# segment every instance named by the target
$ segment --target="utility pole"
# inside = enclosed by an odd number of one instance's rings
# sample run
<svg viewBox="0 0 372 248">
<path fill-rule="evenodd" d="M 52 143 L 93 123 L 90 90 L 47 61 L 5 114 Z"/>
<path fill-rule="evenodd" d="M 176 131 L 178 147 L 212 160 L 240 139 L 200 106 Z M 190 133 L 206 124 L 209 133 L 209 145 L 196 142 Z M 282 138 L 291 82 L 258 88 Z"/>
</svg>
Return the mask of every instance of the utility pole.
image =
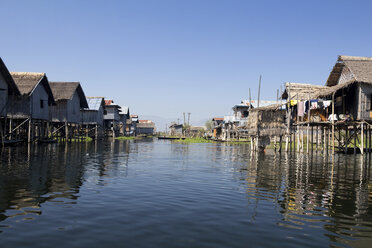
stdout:
<svg viewBox="0 0 372 248">
<path fill-rule="evenodd" d="M 189 111 L 188 116 L 188 126 L 190 126 L 190 117 L 191 113 Z"/>
<path fill-rule="evenodd" d="M 249 108 L 250 110 L 252 105 L 251 100 L 252 102 L 251 97 L 251 90 L 249 87 Z"/>
<path fill-rule="evenodd" d="M 186 125 L 185 112 L 183 112 L 184 122 L 184 127 Z"/>
</svg>

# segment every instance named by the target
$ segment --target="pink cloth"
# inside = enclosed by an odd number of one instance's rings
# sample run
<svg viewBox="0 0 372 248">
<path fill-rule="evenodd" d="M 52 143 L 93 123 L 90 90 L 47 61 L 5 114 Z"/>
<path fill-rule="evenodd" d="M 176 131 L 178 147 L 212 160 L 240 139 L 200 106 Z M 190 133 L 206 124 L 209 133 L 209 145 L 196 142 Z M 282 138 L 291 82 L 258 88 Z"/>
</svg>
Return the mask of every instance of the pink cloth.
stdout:
<svg viewBox="0 0 372 248">
<path fill-rule="evenodd" d="M 300 102 L 297 104 L 297 108 L 298 116 L 303 117 L 304 115 L 304 108 L 305 102 Z"/>
</svg>

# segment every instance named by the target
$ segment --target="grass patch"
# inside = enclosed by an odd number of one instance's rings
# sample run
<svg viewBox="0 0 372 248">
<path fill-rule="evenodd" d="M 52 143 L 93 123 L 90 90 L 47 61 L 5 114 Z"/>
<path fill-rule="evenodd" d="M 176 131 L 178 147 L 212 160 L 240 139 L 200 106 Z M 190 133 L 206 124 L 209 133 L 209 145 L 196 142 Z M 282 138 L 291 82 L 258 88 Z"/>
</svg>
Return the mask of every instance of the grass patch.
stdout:
<svg viewBox="0 0 372 248">
<path fill-rule="evenodd" d="M 134 136 L 128 136 L 130 137 L 124 136 L 119 136 L 121 137 L 116 137 L 115 140 L 131 140 L 140 139 Z"/>
<path fill-rule="evenodd" d="M 206 138 L 196 137 L 194 138 L 190 138 L 182 139 L 174 140 L 175 142 L 186 143 L 212 143 L 215 141 L 204 139 Z"/>
</svg>

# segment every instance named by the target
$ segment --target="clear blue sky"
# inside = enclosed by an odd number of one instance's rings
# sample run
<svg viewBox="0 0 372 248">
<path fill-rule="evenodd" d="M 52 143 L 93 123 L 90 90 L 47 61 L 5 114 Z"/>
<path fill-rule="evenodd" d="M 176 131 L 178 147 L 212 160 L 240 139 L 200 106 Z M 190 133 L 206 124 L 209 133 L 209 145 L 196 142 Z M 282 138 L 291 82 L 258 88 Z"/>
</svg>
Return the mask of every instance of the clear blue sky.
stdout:
<svg viewBox="0 0 372 248">
<path fill-rule="evenodd" d="M 10 71 L 27 71 L 46 72 L 49 79 L 55 81 L 80 81 L 87 96 L 103 96 L 114 99 L 119 105 L 128 105 L 132 113 L 182 119 L 182 112 L 191 112 L 191 122 L 229 113 L 233 105 L 248 97 L 248 89 L 252 88 L 252 94 L 256 99 L 259 75 L 262 74 L 262 99 L 275 99 L 277 90 L 284 81 L 324 84 L 336 60 L 338 55 L 372 56 L 372 1 L 281 1 L 196 0 L 180 1 L 173 0 L 93 1 L 12 1 L 0 1 L 1 11 L 0 54 Z"/>
</svg>

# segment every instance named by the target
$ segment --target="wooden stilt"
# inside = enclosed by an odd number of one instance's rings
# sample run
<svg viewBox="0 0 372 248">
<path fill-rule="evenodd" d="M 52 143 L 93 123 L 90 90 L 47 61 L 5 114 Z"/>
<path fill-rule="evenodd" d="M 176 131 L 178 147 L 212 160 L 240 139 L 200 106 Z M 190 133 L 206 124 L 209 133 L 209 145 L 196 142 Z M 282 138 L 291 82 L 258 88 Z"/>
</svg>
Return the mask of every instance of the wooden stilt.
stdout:
<svg viewBox="0 0 372 248">
<path fill-rule="evenodd" d="M 345 129 L 345 145 L 344 143 L 345 147 L 345 154 L 347 154 L 348 146 L 348 139 L 349 141 L 348 132 L 348 127 L 346 124 Z"/>
<path fill-rule="evenodd" d="M 355 124 L 354 127 L 354 156 L 356 153 L 356 149 L 357 145 L 356 140 L 357 142 L 357 129 Z"/>
<path fill-rule="evenodd" d="M 279 152 L 283 151 L 282 150 L 282 136 L 280 136 L 279 141 Z"/>
<path fill-rule="evenodd" d="M 28 125 L 28 141 L 29 145 L 31 142 L 31 138 L 32 134 L 31 136 L 32 128 L 32 121 L 30 117 Z"/>
<path fill-rule="evenodd" d="M 360 149 L 362 156 L 364 153 L 364 123 L 361 123 L 361 140 Z"/>
</svg>

